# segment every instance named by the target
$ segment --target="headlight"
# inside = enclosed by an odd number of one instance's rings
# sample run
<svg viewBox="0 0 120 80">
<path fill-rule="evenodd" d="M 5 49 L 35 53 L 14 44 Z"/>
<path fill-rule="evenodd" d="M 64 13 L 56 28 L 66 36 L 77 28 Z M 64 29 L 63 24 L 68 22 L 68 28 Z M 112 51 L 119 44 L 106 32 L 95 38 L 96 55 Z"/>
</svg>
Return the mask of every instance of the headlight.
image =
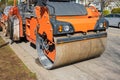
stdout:
<svg viewBox="0 0 120 80">
<path fill-rule="evenodd" d="M 71 24 L 66 22 L 62 22 L 58 21 L 57 23 L 52 22 L 54 23 L 52 24 L 54 31 L 53 29 L 53 34 L 56 35 L 57 35 L 64 34 L 62 35 L 67 34 L 72 34 L 74 32 L 74 28 Z"/>
<path fill-rule="evenodd" d="M 66 26 L 63 26 L 64 31 L 66 31 L 66 32 L 70 30 L 70 27 L 68 25 L 64 25 Z"/>
<path fill-rule="evenodd" d="M 102 28 L 104 26 L 103 23 L 100 23 L 99 26 L 100 27 Z"/>
</svg>

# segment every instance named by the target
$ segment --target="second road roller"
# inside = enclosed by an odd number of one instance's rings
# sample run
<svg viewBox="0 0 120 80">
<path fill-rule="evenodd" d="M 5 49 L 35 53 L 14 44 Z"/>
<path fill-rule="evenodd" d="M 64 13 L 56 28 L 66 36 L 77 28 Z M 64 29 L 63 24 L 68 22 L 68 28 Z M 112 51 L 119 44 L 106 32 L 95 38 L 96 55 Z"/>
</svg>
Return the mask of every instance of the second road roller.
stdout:
<svg viewBox="0 0 120 80">
<path fill-rule="evenodd" d="M 36 47 L 38 54 L 39 60 L 43 67 L 47 69 L 51 69 L 62 66 L 70 64 L 81 61 L 90 59 L 94 57 L 100 56 L 104 51 L 106 46 L 106 42 L 107 34 L 106 30 L 108 27 L 108 21 L 104 19 L 104 18 L 98 11 L 94 6 L 89 6 L 85 7 L 84 5 L 72 2 L 70 1 L 72 0 L 24 0 L 20 1 L 18 5 L 15 4 L 17 0 L 14 0 L 14 4 L 9 11 L 8 21 L 9 27 L 8 32 L 12 41 L 16 41 L 21 39 L 22 37 L 26 37 L 27 40 L 36 45 Z"/>
</svg>

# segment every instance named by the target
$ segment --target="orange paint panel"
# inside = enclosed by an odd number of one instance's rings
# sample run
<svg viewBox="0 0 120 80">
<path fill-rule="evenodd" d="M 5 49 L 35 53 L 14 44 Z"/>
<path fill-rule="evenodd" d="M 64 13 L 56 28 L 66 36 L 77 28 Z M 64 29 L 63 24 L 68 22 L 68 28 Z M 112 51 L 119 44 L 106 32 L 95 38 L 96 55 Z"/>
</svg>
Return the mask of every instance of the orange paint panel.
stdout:
<svg viewBox="0 0 120 80">
<path fill-rule="evenodd" d="M 28 19 L 26 19 L 26 35 L 29 36 L 30 36 L 30 20 Z"/>
<path fill-rule="evenodd" d="M 68 22 L 72 24 L 75 30 L 75 32 L 81 32 L 79 31 L 86 32 L 90 30 L 94 30 L 94 28 L 98 19 L 100 15 L 98 11 L 95 7 L 91 6 L 92 7 L 86 8 L 88 13 L 88 14 L 81 16 L 57 16 L 57 20 Z"/>
<path fill-rule="evenodd" d="M 46 7 L 36 7 L 35 12 L 36 10 L 37 20 L 40 26 L 39 31 L 39 33 L 42 35 L 44 31 L 47 35 L 47 39 L 51 41 L 52 43 L 53 39 L 53 31 L 51 23 L 50 23 L 48 11 Z"/>
<path fill-rule="evenodd" d="M 51 52 L 48 52 L 44 51 L 49 58 L 54 62 L 55 56 L 56 51 L 55 50 Z"/>
<path fill-rule="evenodd" d="M 38 25 L 40 25 L 40 27 L 38 31 L 38 32 L 41 36 L 42 35 L 44 31 L 47 35 L 47 39 L 51 42 L 54 43 L 53 40 L 53 31 L 52 26 L 50 22 L 48 11 L 49 10 L 45 7 L 38 7 L 38 5 L 35 9 L 36 15 L 37 17 L 36 21 L 37 20 Z M 55 57 L 55 50 L 51 51 L 53 52 L 48 52 L 44 51 L 49 58 L 53 61 L 54 61 Z"/>
<path fill-rule="evenodd" d="M 99 17 L 100 15 L 100 14 L 97 9 L 93 6 L 89 6 L 91 7 L 86 8 L 88 13 L 87 16 L 90 17 Z"/>
<path fill-rule="evenodd" d="M 36 35 L 35 31 L 37 26 L 37 20 L 35 18 L 31 18 L 30 21 L 30 39 L 31 37 L 32 41 L 35 41 L 32 43 L 35 43 L 36 39 Z"/>
<path fill-rule="evenodd" d="M 26 19 L 26 36 L 27 40 L 33 43 L 34 44 L 36 44 L 36 36 L 35 31 L 37 23 L 36 19 L 34 18 L 30 18 L 32 19 Z"/>
<path fill-rule="evenodd" d="M 80 32 L 78 31 L 87 32 L 89 30 L 94 30 L 95 24 L 96 26 L 96 20 L 97 22 L 98 18 L 86 18 L 72 19 L 67 18 L 65 19 L 59 19 L 57 20 L 68 22 L 72 24 L 75 30 L 75 32 Z"/>
</svg>

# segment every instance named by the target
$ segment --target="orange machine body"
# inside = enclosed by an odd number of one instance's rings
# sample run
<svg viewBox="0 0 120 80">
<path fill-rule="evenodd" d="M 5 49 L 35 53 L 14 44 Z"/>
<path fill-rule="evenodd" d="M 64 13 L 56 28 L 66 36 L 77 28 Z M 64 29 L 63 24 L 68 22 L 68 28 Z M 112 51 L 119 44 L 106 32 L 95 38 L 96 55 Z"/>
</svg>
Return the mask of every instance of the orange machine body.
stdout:
<svg viewBox="0 0 120 80">
<path fill-rule="evenodd" d="M 34 34 L 39 33 L 41 35 L 45 32 L 47 36 L 47 39 L 51 42 L 49 43 L 53 43 L 54 45 L 53 37 L 54 39 L 52 24 L 51 26 L 50 18 L 48 10 L 46 7 L 41 7 L 37 6 L 36 8 L 35 6 L 35 12 L 37 17 L 35 18 L 26 19 L 26 36 L 29 41 L 35 44 L 36 40 L 36 35 Z M 74 27 L 75 31 L 75 33 L 80 32 L 85 32 L 85 33 L 91 30 L 94 30 L 96 23 L 99 17 L 99 12 L 93 7 L 91 8 L 90 6 L 88 9 L 87 7 L 88 14 L 84 16 L 56 16 L 56 20 L 63 21 L 71 23 Z M 51 52 L 47 52 L 46 50 L 46 54 L 53 62 L 55 58 L 55 50 Z M 95 11 L 92 11 L 93 10 Z"/>
<path fill-rule="evenodd" d="M 50 20 L 51 18 L 51 16 L 50 16 L 48 8 L 45 6 L 35 6 L 33 10 L 35 16 L 27 17 L 26 18 L 25 28 L 23 29 L 22 17 L 21 16 L 19 10 L 17 6 L 13 6 L 15 7 L 11 8 L 10 12 L 10 16 L 14 16 L 18 18 L 20 23 L 19 22 L 20 28 L 20 37 L 26 36 L 27 40 L 33 43 L 34 44 L 36 44 L 36 34 L 39 34 L 40 36 L 44 36 L 44 34 L 47 39 L 47 44 L 50 45 L 54 45 L 52 44 L 56 45 L 54 40 L 54 36 L 55 36 L 53 32 L 54 32 L 53 26 Z M 92 6 L 91 7 L 87 7 L 86 10 L 87 10 L 87 14 L 86 15 L 78 16 L 56 16 L 56 20 L 70 23 L 73 26 L 74 30 L 74 34 L 77 33 L 81 33 L 79 32 L 86 33 L 90 31 L 93 31 L 95 28 L 95 26 L 99 18 L 100 14 L 96 8 Z M 55 49 L 52 51 L 48 51 L 44 50 L 44 54 L 45 52 L 46 54 L 50 59 L 51 60 L 54 62 L 56 53 Z M 28 11 L 26 14 L 29 13 Z M 22 34 L 25 33 L 24 35 Z"/>
<path fill-rule="evenodd" d="M 45 31 L 47 36 L 48 34 L 47 38 L 50 42 L 51 43 L 49 44 L 54 43 L 53 40 L 53 29 L 49 19 L 49 15 L 48 11 L 46 7 L 41 7 L 37 6 L 36 8 L 35 6 L 35 12 L 37 16 L 38 17 L 34 18 L 26 19 L 26 34 L 27 40 L 28 40 L 33 43 L 36 44 L 36 33 L 38 33 L 42 35 Z M 51 52 L 47 52 L 46 50 L 46 54 L 54 61 L 55 51 L 55 50 Z M 44 12 L 39 12 L 42 10 L 44 10 Z"/>
<path fill-rule="evenodd" d="M 30 39 L 34 41 L 30 41 L 34 43 L 35 43 L 36 39 L 35 39 L 36 37 L 35 32 L 37 28 L 38 25 L 40 27 L 38 31 L 41 35 L 43 32 L 46 32 L 49 41 L 50 39 L 51 43 L 53 39 L 53 30 L 52 26 L 50 22 L 50 18 L 48 10 L 46 7 L 41 7 L 37 6 L 36 8 L 35 6 L 35 12 L 37 17 L 35 18 L 26 19 L 26 36 L 27 34 L 29 38 L 32 38 Z M 56 19 L 62 21 L 68 22 L 72 24 L 74 26 L 75 32 L 87 32 L 91 30 L 94 30 L 94 28 L 99 17 L 99 11 L 98 13 L 97 9 L 93 8 L 91 10 L 91 7 L 89 8 L 87 8 L 88 14 L 84 16 L 56 16 Z M 94 12 L 92 10 L 93 9 L 97 10 Z"/>
</svg>

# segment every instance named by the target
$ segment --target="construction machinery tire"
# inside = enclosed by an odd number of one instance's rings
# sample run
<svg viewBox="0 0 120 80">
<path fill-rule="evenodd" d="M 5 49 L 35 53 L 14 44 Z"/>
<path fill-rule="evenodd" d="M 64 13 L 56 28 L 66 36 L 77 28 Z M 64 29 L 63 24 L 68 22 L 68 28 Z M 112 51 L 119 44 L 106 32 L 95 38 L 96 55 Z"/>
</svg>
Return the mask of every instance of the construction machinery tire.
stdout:
<svg viewBox="0 0 120 80">
<path fill-rule="evenodd" d="M 9 25 L 8 29 L 9 37 L 12 41 L 13 39 L 13 19 L 11 19 L 13 18 L 9 19 L 8 23 Z"/>
<path fill-rule="evenodd" d="M 69 42 L 57 43 L 57 40 L 62 38 L 66 38 L 64 37 L 54 37 L 55 47 L 56 54 L 55 55 L 55 59 L 54 61 L 50 60 L 51 59 L 47 56 L 46 55 L 44 52 L 42 46 L 43 48 L 42 43 L 43 45 L 43 40 L 41 36 L 40 37 L 38 33 L 36 36 L 36 46 L 39 58 L 40 63 L 47 69 L 50 69 L 58 67 L 63 66 L 74 63 L 80 61 L 81 61 L 95 57 L 99 56 L 104 52 L 106 44 L 106 36 L 107 38 L 106 34 L 107 34 L 105 31 L 105 36 L 98 37 L 94 38 L 90 38 L 88 39 L 86 38 L 82 40 L 73 41 Z M 90 35 L 95 33 L 89 33 L 91 34 L 87 34 Z M 76 35 L 72 36 L 74 37 L 78 36 Z M 80 35 L 82 34 L 77 34 Z"/>
<path fill-rule="evenodd" d="M 2 27 L 0 25 L 0 31 L 2 31 Z"/>
</svg>

